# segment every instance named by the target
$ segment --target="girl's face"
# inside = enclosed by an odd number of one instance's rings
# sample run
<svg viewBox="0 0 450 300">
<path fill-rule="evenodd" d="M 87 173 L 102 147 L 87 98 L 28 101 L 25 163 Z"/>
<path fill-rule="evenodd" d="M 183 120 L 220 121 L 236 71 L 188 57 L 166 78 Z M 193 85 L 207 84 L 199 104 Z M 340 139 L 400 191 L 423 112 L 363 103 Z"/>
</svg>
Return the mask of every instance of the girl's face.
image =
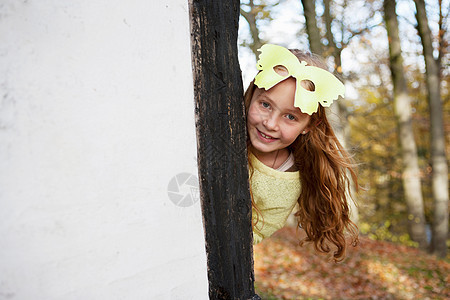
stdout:
<svg viewBox="0 0 450 300">
<path fill-rule="evenodd" d="M 308 114 L 302 113 L 300 109 L 294 106 L 294 97 L 296 86 L 296 80 L 291 77 L 276 85 L 267 91 L 256 87 L 248 109 L 247 124 L 248 134 L 256 156 L 272 155 L 276 151 L 287 147 L 294 142 L 297 137 L 304 132 L 309 132 L 308 125 L 311 118 Z"/>
</svg>

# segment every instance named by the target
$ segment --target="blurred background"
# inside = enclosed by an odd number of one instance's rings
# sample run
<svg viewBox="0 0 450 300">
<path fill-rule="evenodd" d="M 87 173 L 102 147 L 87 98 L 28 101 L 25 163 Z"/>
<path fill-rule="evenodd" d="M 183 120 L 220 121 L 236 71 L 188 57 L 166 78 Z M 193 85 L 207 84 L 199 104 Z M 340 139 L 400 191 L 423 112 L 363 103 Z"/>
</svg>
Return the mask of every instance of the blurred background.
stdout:
<svg viewBox="0 0 450 300">
<path fill-rule="evenodd" d="M 308 290 L 304 295 L 314 295 L 320 298 L 347 298 L 404 299 L 444 299 L 450 296 L 448 286 L 449 279 L 448 157 L 450 130 L 449 71 L 449 13 L 450 5 L 448 0 L 403 0 L 395 1 L 323 0 L 319 1 L 301 0 L 247 0 L 241 2 L 241 13 L 239 33 L 239 54 L 245 88 L 256 74 L 257 50 L 266 42 L 320 54 L 327 62 L 330 70 L 342 78 L 346 86 L 346 97 L 333 104 L 330 114 L 336 132 L 347 149 L 352 152 L 358 165 L 360 190 L 355 197 L 357 204 L 353 209 L 353 218 L 361 233 L 361 249 L 350 253 L 347 259 L 353 267 L 364 265 L 366 274 L 372 274 L 376 264 L 380 269 L 377 279 L 384 279 L 366 294 L 342 294 L 346 288 L 338 285 L 335 274 L 329 288 Z M 299 248 L 296 240 L 289 239 L 292 228 L 287 228 L 255 248 L 255 268 L 257 287 L 265 297 L 292 299 L 289 289 L 300 290 L 289 285 L 301 277 L 303 283 L 314 276 L 307 270 L 294 270 L 309 252 Z M 376 277 L 366 278 L 367 284 L 361 284 L 361 275 L 348 274 L 343 281 L 360 281 L 359 286 L 367 287 Z M 341 268 L 339 272 L 347 272 L 348 268 L 328 263 L 322 271 L 321 283 L 333 268 Z M 286 269 L 293 271 L 289 280 L 280 281 L 280 274 L 286 274 Z M 274 265 L 277 257 L 283 256 L 284 250 L 288 262 L 283 260 Z M 394 276 L 390 284 L 386 274 Z M 277 267 L 285 270 L 273 273 Z M 404 281 L 397 279 L 405 274 Z M 308 261 L 316 259 L 313 254 Z"/>
</svg>

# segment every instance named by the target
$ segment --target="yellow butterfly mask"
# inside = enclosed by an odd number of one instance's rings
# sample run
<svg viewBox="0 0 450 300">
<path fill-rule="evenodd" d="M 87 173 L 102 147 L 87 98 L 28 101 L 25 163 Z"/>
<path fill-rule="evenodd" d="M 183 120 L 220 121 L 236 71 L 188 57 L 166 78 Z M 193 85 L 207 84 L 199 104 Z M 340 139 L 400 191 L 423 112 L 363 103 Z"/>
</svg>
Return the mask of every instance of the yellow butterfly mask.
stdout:
<svg viewBox="0 0 450 300">
<path fill-rule="evenodd" d="M 319 102 L 323 107 L 328 107 L 340 96 L 344 97 L 345 89 L 344 84 L 340 81 L 331 73 L 321 68 L 307 65 L 304 61 L 300 62 L 294 54 L 284 47 L 270 44 L 265 44 L 259 50 L 261 53 L 257 65 L 258 70 L 262 70 L 255 77 L 255 83 L 258 87 L 268 90 L 280 82 L 292 76 L 296 79 L 296 88 L 294 106 L 299 107 L 301 111 L 310 115 L 317 111 Z M 303 80 L 309 80 L 313 82 L 315 87 L 315 91 L 309 91 L 302 87 L 300 83 Z M 287 69 L 288 74 L 284 76 L 277 73 L 273 68 L 277 66 L 282 66 Z"/>
</svg>

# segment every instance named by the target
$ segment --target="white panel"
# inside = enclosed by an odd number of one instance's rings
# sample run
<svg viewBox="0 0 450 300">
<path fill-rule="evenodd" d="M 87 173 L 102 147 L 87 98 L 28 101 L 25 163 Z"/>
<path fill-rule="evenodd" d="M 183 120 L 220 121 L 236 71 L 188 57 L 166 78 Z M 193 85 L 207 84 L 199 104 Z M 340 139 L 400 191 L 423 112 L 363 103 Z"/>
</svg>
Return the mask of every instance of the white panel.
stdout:
<svg viewBox="0 0 450 300">
<path fill-rule="evenodd" d="M 197 171 L 188 7 L 186 0 L 158 1 L 79 0 L 75 1 L 47 0 L 2 0 L 0 4 L 0 142 L 0 299 L 207 299 L 206 259 L 200 205 L 195 187 Z M 173 204 L 168 195 L 169 182 L 180 173 L 192 174 L 193 190 L 186 185 L 178 192 L 182 195 L 194 195 L 191 203 Z"/>
</svg>

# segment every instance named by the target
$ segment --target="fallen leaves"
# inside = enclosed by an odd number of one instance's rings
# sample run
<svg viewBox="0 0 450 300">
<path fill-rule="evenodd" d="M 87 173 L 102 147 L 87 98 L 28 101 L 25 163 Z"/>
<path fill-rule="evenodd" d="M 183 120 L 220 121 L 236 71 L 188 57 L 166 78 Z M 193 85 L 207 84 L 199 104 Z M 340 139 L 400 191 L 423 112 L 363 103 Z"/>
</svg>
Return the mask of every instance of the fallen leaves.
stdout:
<svg viewBox="0 0 450 300">
<path fill-rule="evenodd" d="M 298 244 L 299 238 L 294 228 L 285 227 L 273 236 L 254 247 L 255 276 L 257 293 L 264 299 L 450 299 L 450 263 L 422 252 L 418 249 L 381 241 L 374 241 L 364 237 L 360 237 L 360 246 L 348 250 L 346 259 L 340 263 L 334 263 L 330 257 L 316 253 L 311 245 L 306 245 L 301 248 Z"/>
</svg>

